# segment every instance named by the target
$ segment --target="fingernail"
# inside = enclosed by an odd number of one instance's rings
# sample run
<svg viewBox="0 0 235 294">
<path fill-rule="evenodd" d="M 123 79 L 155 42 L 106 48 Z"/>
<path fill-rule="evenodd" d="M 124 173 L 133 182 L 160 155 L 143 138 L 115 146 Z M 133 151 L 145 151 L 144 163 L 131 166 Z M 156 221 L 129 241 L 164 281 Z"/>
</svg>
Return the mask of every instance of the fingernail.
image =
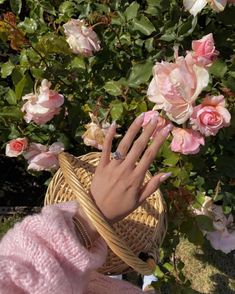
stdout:
<svg viewBox="0 0 235 294">
<path fill-rule="evenodd" d="M 116 120 L 114 120 L 111 125 L 112 128 L 116 128 L 117 124 L 116 125 Z"/>
<path fill-rule="evenodd" d="M 150 123 L 155 126 L 158 120 L 158 115 L 154 114 L 152 118 L 151 119 Z"/>
<path fill-rule="evenodd" d="M 136 120 L 139 122 L 139 121 L 143 121 L 144 120 L 145 112 L 142 113 L 138 116 Z"/>
<path fill-rule="evenodd" d="M 169 124 L 163 128 L 162 131 L 161 130 L 163 136 L 168 136 L 169 132 L 173 129 L 173 125 L 171 124 Z"/>
<path fill-rule="evenodd" d="M 163 174 L 160 178 L 160 182 L 162 183 L 163 182 L 167 179 L 172 175 L 172 172 L 170 172 Z"/>
</svg>

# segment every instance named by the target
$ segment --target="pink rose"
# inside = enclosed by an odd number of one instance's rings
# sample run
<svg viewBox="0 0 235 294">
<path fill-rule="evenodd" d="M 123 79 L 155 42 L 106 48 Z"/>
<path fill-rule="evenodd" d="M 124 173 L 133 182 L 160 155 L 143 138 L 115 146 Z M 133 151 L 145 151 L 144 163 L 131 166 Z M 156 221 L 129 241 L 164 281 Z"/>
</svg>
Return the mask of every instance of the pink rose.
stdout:
<svg viewBox="0 0 235 294">
<path fill-rule="evenodd" d="M 50 90 L 51 83 L 44 79 L 41 84 L 41 86 L 39 90 L 39 94 L 35 93 L 30 93 L 21 98 L 28 101 L 23 105 L 21 110 L 26 112 L 24 118 L 27 123 L 31 121 L 35 122 L 35 123 L 40 125 L 46 123 L 52 119 L 55 115 L 59 114 L 60 110 L 61 110 L 60 106 L 64 103 L 64 96 L 53 90 Z"/>
<path fill-rule="evenodd" d="M 208 3 L 211 7 L 213 9 L 217 12 L 219 12 L 223 11 L 227 4 L 228 3 L 235 3 L 235 1 L 233 0 L 227 1 L 229 0 L 183 0 L 183 2 L 185 9 L 189 11 L 192 15 L 196 16 L 207 4 Z"/>
<path fill-rule="evenodd" d="M 223 251 L 224 253 L 228 253 L 234 250 L 235 248 L 235 232 L 234 227 L 233 216 L 230 214 L 228 218 L 224 215 L 222 207 L 217 205 L 214 205 L 212 210 L 213 224 L 215 231 L 209 232 L 206 233 L 206 238 L 210 241 L 211 245 L 214 249 Z"/>
<path fill-rule="evenodd" d="M 73 53 L 77 54 L 81 54 L 88 57 L 93 55 L 93 52 L 96 52 L 100 50 L 100 41 L 97 35 L 93 30 L 92 27 L 87 27 L 84 20 L 80 20 L 72 19 L 63 25 L 67 39 L 66 40 L 71 48 Z"/>
<path fill-rule="evenodd" d="M 90 119 L 91 117 L 91 122 L 85 125 L 86 130 L 82 136 L 83 141 L 85 145 L 90 146 L 91 146 L 100 150 L 102 150 L 105 137 L 111 125 L 107 122 L 103 122 L 101 125 L 98 119 L 99 118 L 92 114 L 94 113 L 89 113 Z M 121 137 L 119 136 L 121 135 L 117 134 L 116 133 L 115 138 Z"/>
<path fill-rule="evenodd" d="M 208 85 L 209 79 L 209 75 L 207 70 L 194 64 L 192 65 L 187 63 L 187 60 L 183 57 L 178 57 L 174 63 L 162 62 L 161 63 L 157 62 L 153 69 L 153 78 L 149 86 L 147 93 L 149 100 L 156 103 L 155 108 L 165 110 L 168 117 L 172 120 L 179 124 L 186 122 L 193 112 L 193 105 L 198 96 L 204 88 Z"/>
<path fill-rule="evenodd" d="M 25 158 L 28 162 L 28 169 L 31 170 L 41 171 L 44 170 L 49 171 L 53 170 L 57 170 L 59 167 L 58 158 L 58 154 L 64 150 L 64 145 L 60 142 L 55 142 L 48 148 L 47 146 L 40 144 L 34 143 L 30 144 L 29 149 L 24 155 Z"/>
<path fill-rule="evenodd" d="M 16 157 L 20 155 L 26 150 L 28 146 L 28 142 L 27 138 L 23 137 L 25 138 L 20 138 L 14 139 L 8 142 L 6 146 L 6 156 L 11 157 Z"/>
<path fill-rule="evenodd" d="M 93 122 L 91 122 L 85 126 L 87 130 L 85 132 L 82 136 L 84 144 L 88 146 L 91 146 L 96 148 L 100 150 L 102 150 L 105 137 L 105 133 L 103 129 L 97 124 Z"/>
<path fill-rule="evenodd" d="M 166 120 L 166 119 L 159 115 L 160 114 L 156 111 L 153 110 L 146 112 L 144 114 L 144 120 L 142 126 L 144 129 L 145 127 L 155 115 L 158 117 L 155 130 L 154 131 L 152 135 L 152 137 L 156 137 L 154 136 L 164 127 L 168 124 L 170 123 L 170 122 Z"/>
<path fill-rule="evenodd" d="M 191 129 L 174 128 L 172 132 L 173 138 L 170 146 L 172 151 L 181 153 L 186 155 L 189 154 L 194 154 L 198 153 L 200 149 L 200 145 L 204 145 L 204 139 L 202 135 L 198 132 Z"/>
<path fill-rule="evenodd" d="M 193 52 L 188 54 L 186 58 L 189 58 L 190 54 L 193 54 L 191 55 L 194 62 L 195 63 L 202 66 L 210 66 L 216 58 L 218 56 L 219 52 L 215 49 L 213 36 L 212 33 L 210 33 L 199 40 L 195 40 L 192 42 L 192 46 Z"/>
<path fill-rule="evenodd" d="M 190 12 L 192 15 L 196 16 L 207 4 L 207 0 L 183 0 L 183 4 L 186 10 Z"/>
<path fill-rule="evenodd" d="M 211 136 L 211 135 L 215 136 L 221 128 L 226 127 L 230 125 L 231 116 L 229 112 L 225 107 L 225 101 L 224 96 L 220 95 L 221 96 L 215 96 L 209 97 L 209 96 L 204 99 L 201 104 L 195 107 L 192 116 L 190 120 L 191 125 L 194 130 L 198 130 L 206 136 Z"/>
<path fill-rule="evenodd" d="M 211 8 L 217 12 L 220 12 L 224 10 L 227 4 L 228 0 L 208 0 L 209 4 L 210 4 Z"/>
<path fill-rule="evenodd" d="M 217 250 L 221 250 L 223 252 L 227 254 L 234 250 L 235 250 L 235 231 L 230 232 L 226 229 L 223 231 L 217 231 L 209 232 L 206 234 L 206 238 L 210 241 L 212 247 Z"/>
</svg>

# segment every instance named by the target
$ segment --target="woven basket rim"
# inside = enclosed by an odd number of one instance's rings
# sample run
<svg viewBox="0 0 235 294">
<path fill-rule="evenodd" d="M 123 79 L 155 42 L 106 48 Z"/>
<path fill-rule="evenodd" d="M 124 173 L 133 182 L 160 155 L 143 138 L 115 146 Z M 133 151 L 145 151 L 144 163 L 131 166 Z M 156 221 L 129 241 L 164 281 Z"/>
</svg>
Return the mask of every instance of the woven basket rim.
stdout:
<svg viewBox="0 0 235 294">
<path fill-rule="evenodd" d="M 59 159 L 60 157 L 60 164 L 63 165 L 67 164 L 66 168 L 71 168 L 70 173 L 73 173 L 76 168 L 78 169 L 81 167 L 76 167 L 75 164 L 76 163 L 78 164 L 79 160 L 83 160 L 84 162 L 88 158 L 89 163 L 97 161 L 97 158 L 100 157 L 100 152 L 90 152 L 90 153 L 80 156 L 77 158 L 73 156 L 70 154 L 64 153 L 60 154 Z M 54 176 L 48 188 L 45 199 L 45 205 L 55 203 L 50 201 L 54 192 L 56 189 L 60 189 L 60 185 L 67 185 L 66 180 L 69 181 L 70 179 L 64 179 L 64 183 L 62 184 L 63 180 L 61 178 L 61 172 L 65 178 L 63 167 L 61 167 L 56 173 Z M 157 191 L 159 199 L 159 203 L 161 203 L 162 207 L 162 212 L 164 215 L 160 216 L 165 222 L 166 214 L 165 204 L 164 199 L 163 199 L 159 189 L 159 191 Z M 137 264 L 137 268 L 134 268 L 138 271 L 146 274 L 150 274 L 152 272 L 153 268 L 152 269 L 147 271 L 147 270 L 142 268 L 142 264 L 139 269 Z M 164 238 L 166 232 L 166 228 L 167 227 L 163 228 L 162 235 L 160 239 L 159 246 L 160 246 Z M 135 211 L 130 215 L 138 217 L 139 212 Z M 54 180 L 55 185 L 52 190 L 51 188 L 51 184 Z M 122 222 L 127 221 L 126 217 Z M 149 172 L 148 176 L 151 177 L 151 175 Z M 144 209 L 140 207 L 139 209 L 145 210 Z M 70 174 L 69 178 L 71 178 L 71 174 Z M 150 219 L 153 216 L 149 216 Z M 115 239 L 115 242 L 117 242 L 117 239 Z M 143 264 L 143 261 L 139 262 Z M 115 264 L 114 266 L 113 264 L 113 268 L 115 268 Z M 64 159 L 64 164 L 63 162 L 61 163 Z M 140 220 L 140 224 L 144 225 L 142 224 Z M 139 258 L 136 259 L 139 261 Z M 116 266 L 117 269 L 119 267 L 117 266 Z M 156 236 L 154 236 L 153 241 L 155 237 Z M 83 186 L 82 189 L 84 190 Z M 70 161 L 70 163 L 67 162 Z M 81 188 L 80 186 L 79 189 Z M 108 244 L 107 240 L 106 241 Z M 107 269 L 106 272 L 107 274 Z"/>
</svg>

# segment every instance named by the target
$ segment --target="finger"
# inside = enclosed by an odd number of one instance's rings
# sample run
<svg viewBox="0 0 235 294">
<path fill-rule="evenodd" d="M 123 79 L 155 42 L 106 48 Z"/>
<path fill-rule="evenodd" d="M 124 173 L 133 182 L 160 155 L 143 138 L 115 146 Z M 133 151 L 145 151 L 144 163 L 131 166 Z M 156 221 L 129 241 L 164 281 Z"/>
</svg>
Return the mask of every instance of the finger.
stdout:
<svg viewBox="0 0 235 294">
<path fill-rule="evenodd" d="M 126 158 L 126 165 L 134 165 L 137 161 L 146 147 L 149 141 L 149 140 L 153 133 L 156 127 L 157 123 L 157 115 L 154 115 L 142 133 L 139 137 L 134 143 Z"/>
<path fill-rule="evenodd" d="M 107 165 L 110 161 L 110 155 L 112 147 L 112 142 L 114 137 L 116 133 L 116 122 L 114 121 L 111 125 L 109 129 L 107 134 L 106 134 L 102 150 L 101 157 L 100 161 L 99 166 L 103 166 Z"/>
<path fill-rule="evenodd" d="M 172 174 L 171 172 L 167 173 L 160 173 L 153 177 L 149 182 L 145 184 L 140 193 L 139 201 L 139 205 L 140 204 L 144 201 L 153 193 L 159 188 L 160 184 L 167 180 Z"/>
<path fill-rule="evenodd" d="M 127 132 L 119 144 L 117 148 L 117 151 L 124 157 L 125 157 L 128 151 L 131 146 L 133 141 L 140 130 L 142 126 L 144 119 L 144 113 L 143 113 L 137 117 L 134 121 L 129 128 Z"/>
<path fill-rule="evenodd" d="M 149 167 L 156 157 L 157 154 L 161 146 L 167 138 L 169 134 L 173 127 L 173 125 L 169 124 L 168 125 L 161 129 L 161 131 L 155 136 L 153 141 L 151 145 L 147 148 L 141 159 L 139 163 L 136 167 L 136 173 L 140 175 L 144 175 L 149 168 Z"/>
</svg>

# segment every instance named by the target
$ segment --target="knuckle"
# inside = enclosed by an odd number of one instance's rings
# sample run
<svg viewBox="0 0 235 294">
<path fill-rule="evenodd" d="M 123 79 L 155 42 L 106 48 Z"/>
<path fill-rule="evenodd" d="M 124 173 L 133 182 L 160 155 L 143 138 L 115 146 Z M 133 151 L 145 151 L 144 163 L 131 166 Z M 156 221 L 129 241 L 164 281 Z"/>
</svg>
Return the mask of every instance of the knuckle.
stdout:
<svg viewBox="0 0 235 294">
<path fill-rule="evenodd" d="M 154 159 L 155 155 L 154 150 L 152 148 L 148 148 L 145 152 L 145 158 L 150 160 Z"/>
<path fill-rule="evenodd" d="M 134 150 L 140 150 L 144 149 L 146 144 L 145 143 L 144 139 L 142 138 L 140 138 L 136 140 L 133 145 Z"/>
<path fill-rule="evenodd" d="M 118 148 L 118 149 L 122 154 L 126 154 L 127 153 L 129 148 L 127 143 L 126 142 L 122 142 L 122 144 L 121 142 Z"/>
</svg>

